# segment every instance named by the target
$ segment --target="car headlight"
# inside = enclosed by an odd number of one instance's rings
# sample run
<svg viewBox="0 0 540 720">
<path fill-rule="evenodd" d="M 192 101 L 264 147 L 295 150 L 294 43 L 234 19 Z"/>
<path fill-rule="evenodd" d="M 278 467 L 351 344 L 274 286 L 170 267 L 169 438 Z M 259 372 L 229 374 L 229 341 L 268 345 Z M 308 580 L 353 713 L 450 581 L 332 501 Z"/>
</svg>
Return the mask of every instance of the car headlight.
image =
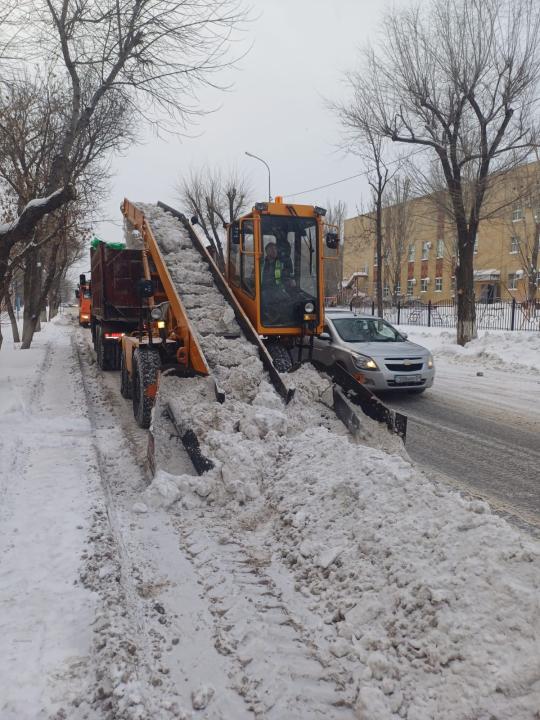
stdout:
<svg viewBox="0 0 540 720">
<path fill-rule="evenodd" d="M 304 312 L 307 314 L 311 314 L 315 312 L 315 306 L 313 302 L 306 302 L 305 306 L 304 307 Z"/>
<path fill-rule="evenodd" d="M 362 355 L 356 355 L 354 361 L 354 366 L 360 369 L 375 370 L 379 368 L 376 363 L 371 357 Z"/>
<path fill-rule="evenodd" d="M 431 354 L 430 356 L 429 354 L 427 362 L 427 367 L 428 369 L 432 369 L 434 366 L 434 360 Z"/>
</svg>

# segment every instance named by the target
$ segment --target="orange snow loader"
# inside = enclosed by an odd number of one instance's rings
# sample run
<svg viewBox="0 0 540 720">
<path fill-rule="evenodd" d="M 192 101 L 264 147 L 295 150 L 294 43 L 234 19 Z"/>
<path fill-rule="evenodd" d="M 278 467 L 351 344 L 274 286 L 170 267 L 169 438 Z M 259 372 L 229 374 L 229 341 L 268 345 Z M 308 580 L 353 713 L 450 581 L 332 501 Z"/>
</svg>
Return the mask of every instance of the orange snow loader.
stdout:
<svg viewBox="0 0 540 720">
<path fill-rule="evenodd" d="M 75 292 L 76 297 L 78 300 L 78 316 L 79 324 L 84 327 L 89 327 L 91 319 L 91 285 L 85 274 L 81 274 L 79 280 L 79 284 Z"/>
<path fill-rule="evenodd" d="M 121 210 L 141 244 L 143 277 L 136 284 L 141 306 L 141 321 L 138 328 L 121 337 L 121 395 L 132 399 L 135 418 L 140 427 L 149 427 L 161 372 L 188 376 L 209 376 L 213 382 L 217 402 L 224 402 L 225 396 L 215 380 L 199 339 L 200 322 L 204 315 L 204 303 L 197 305 L 197 312 L 192 311 L 194 293 L 202 292 L 209 283 L 222 295 L 232 310 L 240 331 L 256 348 L 271 383 L 286 403 L 294 396 L 294 388 L 286 386 L 284 373 L 311 359 L 314 338 L 324 330 L 324 262 L 337 259 L 339 244 L 337 228 L 324 222 L 325 210 L 316 206 L 284 203 L 279 196 L 272 202 L 256 203 L 251 211 L 227 227 L 228 247 L 224 272 L 218 265 L 211 249 L 196 230 L 197 217 L 190 221 L 181 213 L 160 202 L 145 214 L 141 208 L 125 199 Z M 344 370 L 334 382 L 364 398 L 365 412 L 387 424 L 392 431 L 404 436 L 405 428 L 396 426 L 396 416 Z M 185 260 L 185 273 L 178 275 L 178 268 L 194 249 L 201 257 L 209 271 L 190 273 L 189 258 Z M 173 231 L 175 248 L 173 260 L 162 234 L 163 223 L 171 227 L 167 214 L 178 221 L 178 231 Z M 205 465 L 197 466 L 197 447 L 188 450 L 197 469 L 204 471 Z"/>
</svg>

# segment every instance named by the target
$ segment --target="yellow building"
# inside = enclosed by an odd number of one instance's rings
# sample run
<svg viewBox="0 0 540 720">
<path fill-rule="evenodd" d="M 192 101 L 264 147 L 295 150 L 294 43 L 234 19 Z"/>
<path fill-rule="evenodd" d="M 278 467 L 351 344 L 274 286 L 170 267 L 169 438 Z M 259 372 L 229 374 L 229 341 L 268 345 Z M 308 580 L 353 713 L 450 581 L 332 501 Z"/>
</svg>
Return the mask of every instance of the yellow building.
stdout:
<svg viewBox="0 0 540 720">
<path fill-rule="evenodd" d="M 527 300 L 528 279 L 534 263 L 537 285 L 540 278 L 540 261 L 533 248 L 538 242 L 540 215 L 540 161 L 492 177 L 476 239 L 474 260 L 475 294 L 478 301 L 491 302 L 500 299 L 507 300 L 514 297 L 519 301 Z M 456 247 L 455 230 L 450 216 L 444 204 L 444 194 L 434 194 L 412 199 L 402 206 L 386 207 L 383 212 L 383 295 L 389 300 L 449 301 L 454 297 L 455 283 Z M 343 285 L 346 300 L 353 294 L 375 299 L 375 285 L 378 271 L 375 248 L 374 215 L 367 214 L 345 220 L 343 255 Z"/>
</svg>

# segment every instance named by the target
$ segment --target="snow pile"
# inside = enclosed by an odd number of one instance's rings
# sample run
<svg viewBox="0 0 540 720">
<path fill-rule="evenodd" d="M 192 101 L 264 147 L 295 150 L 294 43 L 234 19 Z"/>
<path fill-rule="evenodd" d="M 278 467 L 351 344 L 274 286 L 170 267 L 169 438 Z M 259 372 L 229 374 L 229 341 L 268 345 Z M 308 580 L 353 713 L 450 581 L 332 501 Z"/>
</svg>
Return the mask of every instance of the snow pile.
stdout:
<svg viewBox="0 0 540 720">
<path fill-rule="evenodd" d="M 540 581 L 540 546 L 524 542 L 505 521 L 491 514 L 486 503 L 465 501 L 419 476 L 410 462 L 350 444 L 347 438 L 337 438 L 323 428 L 310 428 L 296 441 L 293 453 L 268 476 L 267 496 L 277 509 L 274 532 L 281 542 L 281 553 L 294 575 L 297 589 L 312 598 L 312 606 L 326 618 L 329 639 L 335 638 L 331 651 L 343 659 L 359 692 L 359 717 L 404 717 L 422 720 L 474 717 L 531 718 L 540 706 L 540 626 L 538 596 Z"/>
<path fill-rule="evenodd" d="M 437 357 L 446 358 L 454 362 L 481 363 L 483 367 L 488 367 L 530 372 L 540 373 L 540 333 L 521 331 L 506 332 L 502 331 L 479 331 L 479 337 L 462 347 L 457 345 L 455 331 L 438 328 L 417 328 L 413 330 L 408 326 L 401 326 L 401 330 L 407 333 L 410 340 L 425 346 Z"/>
</svg>

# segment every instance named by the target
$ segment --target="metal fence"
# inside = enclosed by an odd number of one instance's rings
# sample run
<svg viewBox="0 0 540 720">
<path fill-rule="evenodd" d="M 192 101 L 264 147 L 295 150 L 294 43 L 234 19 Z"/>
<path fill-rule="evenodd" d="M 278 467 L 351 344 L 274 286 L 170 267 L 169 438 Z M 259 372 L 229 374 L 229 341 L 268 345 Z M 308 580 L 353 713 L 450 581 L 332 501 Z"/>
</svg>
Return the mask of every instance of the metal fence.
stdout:
<svg viewBox="0 0 540 720">
<path fill-rule="evenodd" d="M 510 301 L 500 301 L 492 303 L 476 303 L 476 317 L 478 329 L 489 330 L 509 330 L 540 331 L 540 307 L 532 306 L 528 303 L 519 303 L 514 299 Z M 399 301 L 396 307 L 385 303 L 383 311 L 384 318 L 393 324 L 435 327 L 455 328 L 457 319 L 457 304 L 453 301 L 434 303 L 428 303 L 414 302 L 401 304 Z M 364 313 L 375 315 L 376 310 L 374 301 L 357 301 L 352 300 L 351 306 Z"/>
</svg>

